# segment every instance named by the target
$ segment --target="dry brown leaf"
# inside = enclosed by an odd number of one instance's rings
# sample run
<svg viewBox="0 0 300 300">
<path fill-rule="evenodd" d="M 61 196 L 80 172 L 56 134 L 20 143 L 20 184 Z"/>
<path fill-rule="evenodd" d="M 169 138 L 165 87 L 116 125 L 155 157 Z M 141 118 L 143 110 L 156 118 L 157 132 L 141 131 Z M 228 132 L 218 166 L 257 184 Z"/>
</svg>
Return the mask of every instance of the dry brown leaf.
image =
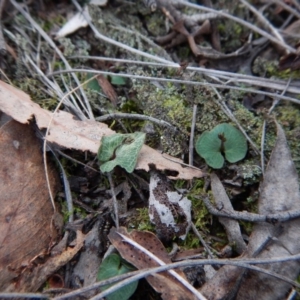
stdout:
<svg viewBox="0 0 300 300">
<path fill-rule="evenodd" d="M 116 92 L 115 91 L 115 90 L 109 81 L 102 75 L 98 75 L 97 78 L 97 80 L 102 89 L 105 94 L 110 100 L 114 106 L 116 106 L 118 101 L 118 97 Z"/>
<path fill-rule="evenodd" d="M 146 277 L 147 280 L 158 293 L 161 293 L 161 297 L 166 300 L 176 300 L 180 299 L 184 300 L 195 299 L 195 296 L 178 282 L 169 272 L 162 272 Z M 122 237 L 118 234 L 116 229 L 113 227 L 108 237 L 112 243 L 124 259 L 129 262 L 137 268 L 140 269 L 155 267 L 160 266 L 153 259 L 133 246 L 124 242 Z M 145 231 L 138 231 L 134 230 L 129 234 L 123 226 L 117 231 L 138 243 L 167 264 L 172 262 L 171 261 L 162 243 L 153 233 Z M 182 271 L 176 270 L 179 275 L 186 279 Z"/>
<path fill-rule="evenodd" d="M 40 142 L 34 133 L 30 125 L 24 125 L 12 120 L 5 123 L 0 129 L 0 233 L 0 290 L 5 291 L 8 287 L 13 279 L 17 277 L 22 269 L 29 265 L 32 259 L 40 254 L 46 253 L 54 241 L 57 235 L 52 223 L 52 217 L 54 214 L 45 178 Z M 53 168 L 49 168 L 49 175 L 52 188 L 57 186 L 56 179 Z"/>
<path fill-rule="evenodd" d="M 50 127 L 50 133 L 47 137 L 47 140 L 67 148 L 77 149 L 83 151 L 90 151 L 97 154 L 100 144 L 101 137 L 115 133 L 113 130 L 109 129 L 107 125 L 102 123 L 88 120 L 84 121 L 75 120 L 71 114 L 60 110 L 54 117 Z M 11 116 L 14 119 L 21 123 L 28 123 L 30 119 L 35 118 L 37 124 L 40 129 L 47 128 L 52 115 L 52 113 L 43 109 L 37 104 L 31 101 L 29 96 L 23 92 L 1 81 L 0 82 L 0 110 Z M 136 169 L 142 169 L 149 172 L 149 165 L 154 164 L 158 170 L 166 170 L 172 172 L 173 176 L 168 177 L 172 179 L 184 179 L 188 180 L 197 177 L 204 177 L 203 171 L 187 167 L 183 167 L 180 163 L 182 160 L 171 158 L 179 162 L 176 163 L 167 159 L 160 153 L 145 145 L 142 148 L 137 162 Z"/>
</svg>

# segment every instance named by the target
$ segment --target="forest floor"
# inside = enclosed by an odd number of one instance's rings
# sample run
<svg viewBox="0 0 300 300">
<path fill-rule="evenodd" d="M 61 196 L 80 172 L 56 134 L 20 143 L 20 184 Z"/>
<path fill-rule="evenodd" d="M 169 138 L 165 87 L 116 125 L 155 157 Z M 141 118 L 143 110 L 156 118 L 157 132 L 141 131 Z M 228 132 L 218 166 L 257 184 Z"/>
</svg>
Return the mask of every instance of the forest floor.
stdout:
<svg viewBox="0 0 300 300">
<path fill-rule="evenodd" d="M 225 299 L 296 299 L 298 285 L 300 239 L 297 228 L 300 206 L 299 184 L 300 166 L 300 6 L 297 0 L 249 1 L 244 0 L 202 1 L 156 0 L 125 1 L 121 0 L 85 1 L 7 1 L 0 2 L 1 25 L 0 46 L 1 59 L 0 136 L 0 202 L 2 206 L 0 229 L 5 233 L 0 245 L 0 297 L 38 297 L 48 299 L 100 299 L 100 280 L 123 274 L 124 278 L 136 275 L 135 281 L 111 294 L 106 299 Z M 146 277 L 145 270 L 164 264 L 179 263 L 178 275 L 165 272 Z M 244 260 L 265 260 L 259 270 Z M 243 268 L 227 264 L 244 263 Z"/>
</svg>

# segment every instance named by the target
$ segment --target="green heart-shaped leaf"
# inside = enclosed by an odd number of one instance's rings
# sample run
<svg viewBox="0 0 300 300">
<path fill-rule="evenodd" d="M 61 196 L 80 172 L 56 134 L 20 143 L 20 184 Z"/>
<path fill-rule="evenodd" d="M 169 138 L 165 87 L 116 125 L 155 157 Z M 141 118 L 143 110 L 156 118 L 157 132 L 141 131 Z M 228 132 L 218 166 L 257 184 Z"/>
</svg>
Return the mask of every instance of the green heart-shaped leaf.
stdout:
<svg viewBox="0 0 300 300">
<path fill-rule="evenodd" d="M 209 132 L 204 132 L 200 137 L 196 143 L 196 150 L 199 155 L 204 158 L 207 164 L 213 168 L 217 169 L 222 168 L 222 167 L 224 163 L 224 159 L 219 150 L 221 146 L 221 140 L 217 138 Z"/>
<path fill-rule="evenodd" d="M 222 155 L 224 153 L 226 160 L 232 163 L 236 162 L 244 158 L 247 152 L 247 142 L 243 134 L 237 129 L 233 126 L 229 124 L 224 123 L 218 125 L 209 132 L 203 133 L 197 141 L 195 146 L 198 154 L 205 159 L 206 163 L 213 168 L 218 169 L 222 167 L 224 163 L 224 159 Z"/>
<path fill-rule="evenodd" d="M 127 273 L 132 271 L 135 269 L 131 265 L 121 259 L 121 257 L 117 254 L 111 254 L 101 263 L 96 280 L 100 281 L 119 275 Z M 131 295 L 135 292 L 138 284 L 138 280 L 134 282 L 129 284 L 106 296 L 107 300 L 117 300 L 121 299 L 125 300 L 129 299 Z M 107 285 L 102 287 L 103 290 L 107 289 L 113 285 Z"/>
<path fill-rule="evenodd" d="M 131 134 L 116 134 L 102 138 L 100 147 L 98 153 L 98 158 L 101 164 L 99 169 L 103 172 L 111 172 L 117 164 L 122 167 L 129 173 L 133 172 L 137 161 L 138 155 L 144 143 L 145 137 L 145 133 L 140 132 L 136 132 Z"/>
</svg>

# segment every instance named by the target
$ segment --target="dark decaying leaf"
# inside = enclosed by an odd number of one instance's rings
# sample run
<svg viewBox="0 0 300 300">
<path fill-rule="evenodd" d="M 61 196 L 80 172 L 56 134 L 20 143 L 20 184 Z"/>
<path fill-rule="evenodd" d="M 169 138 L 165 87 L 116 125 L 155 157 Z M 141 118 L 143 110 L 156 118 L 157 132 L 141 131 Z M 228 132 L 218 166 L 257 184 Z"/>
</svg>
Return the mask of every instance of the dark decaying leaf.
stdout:
<svg viewBox="0 0 300 300">
<path fill-rule="evenodd" d="M 290 154 L 284 133 L 281 127 L 277 124 L 277 140 L 274 148 L 260 189 L 259 208 L 259 213 L 264 215 L 268 214 L 300 209 L 300 196 L 298 178 L 296 170 Z M 219 270 L 215 276 L 202 287 L 201 292 L 210 299 L 260 299 L 269 300 L 284 299 L 291 286 L 288 283 L 261 273 L 250 271 L 246 271 L 240 268 L 229 266 L 225 266 Z M 250 238 L 247 249 L 243 257 L 272 258 L 282 256 L 288 256 L 300 253 L 300 220 L 295 219 L 284 223 L 279 223 L 274 220 L 274 224 L 269 223 L 257 224 Z M 290 261 L 259 266 L 287 277 L 293 280 L 297 277 L 300 266 L 300 262 Z"/>
</svg>

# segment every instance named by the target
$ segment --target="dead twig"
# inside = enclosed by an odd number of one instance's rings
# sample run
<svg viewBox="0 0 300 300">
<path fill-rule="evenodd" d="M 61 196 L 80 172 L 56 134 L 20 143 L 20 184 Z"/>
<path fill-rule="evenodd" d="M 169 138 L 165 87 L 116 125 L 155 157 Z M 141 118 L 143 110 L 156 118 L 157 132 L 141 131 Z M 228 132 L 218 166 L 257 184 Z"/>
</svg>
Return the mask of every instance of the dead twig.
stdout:
<svg viewBox="0 0 300 300">
<path fill-rule="evenodd" d="M 119 214 L 118 203 L 115 192 L 114 185 L 112 178 L 112 172 L 108 172 L 107 176 L 109 180 L 111 192 L 112 197 L 113 201 L 114 211 L 114 219 L 117 230 L 119 227 Z"/>
<path fill-rule="evenodd" d="M 203 197 L 203 201 L 210 213 L 216 216 L 229 218 L 237 220 L 240 220 L 252 222 L 265 222 L 273 224 L 275 224 L 279 222 L 286 222 L 300 217 L 300 211 L 298 210 L 292 210 L 285 212 L 266 215 L 256 214 L 254 213 L 234 211 L 233 212 L 224 210 L 222 206 L 219 209 L 212 205 L 210 201 L 207 197 Z"/>
<path fill-rule="evenodd" d="M 193 115 L 192 119 L 191 130 L 189 142 L 189 165 L 193 165 L 193 161 L 194 145 L 194 139 L 195 129 L 197 113 L 197 104 L 194 104 L 193 107 Z"/>
<path fill-rule="evenodd" d="M 207 253 L 210 258 L 212 258 L 214 257 L 213 253 L 212 253 L 204 239 L 202 237 L 200 233 L 197 229 L 194 223 L 192 221 L 191 226 L 191 227 L 194 233 L 199 239 L 201 243 L 204 247 L 207 252 Z"/>
<path fill-rule="evenodd" d="M 262 25 L 268 28 L 278 40 L 284 43 L 285 43 L 284 39 L 283 38 L 277 29 L 275 29 L 273 25 L 264 17 L 262 13 L 258 11 L 255 7 L 248 2 L 244 0 L 238 0 L 257 16 L 258 20 L 262 23 Z"/>
<path fill-rule="evenodd" d="M 212 86 L 213 91 L 215 92 L 219 100 L 220 101 L 215 101 L 216 103 L 223 111 L 237 126 L 243 134 L 252 147 L 256 154 L 259 154 L 259 150 L 257 146 L 248 135 L 241 125 L 237 120 L 233 114 L 227 106 L 225 102 L 226 101 L 223 101 L 221 96 L 220 94 L 214 86 Z"/>
<path fill-rule="evenodd" d="M 76 0 L 72 0 L 73 5 L 74 4 L 78 11 L 82 13 L 88 23 L 90 27 L 94 33 L 96 38 L 100 39 L 106 42 L 114 45 L 121 48 L 141 56 L 146 57 L 155 61 L 157 61 L 168 64 L 170 63 L 170 61 L 147 53 L 131 47 L 129 46 L 114 40 L 100 33 L 94 25 L 90 20 L 79 4 Z"/>
</svg>

